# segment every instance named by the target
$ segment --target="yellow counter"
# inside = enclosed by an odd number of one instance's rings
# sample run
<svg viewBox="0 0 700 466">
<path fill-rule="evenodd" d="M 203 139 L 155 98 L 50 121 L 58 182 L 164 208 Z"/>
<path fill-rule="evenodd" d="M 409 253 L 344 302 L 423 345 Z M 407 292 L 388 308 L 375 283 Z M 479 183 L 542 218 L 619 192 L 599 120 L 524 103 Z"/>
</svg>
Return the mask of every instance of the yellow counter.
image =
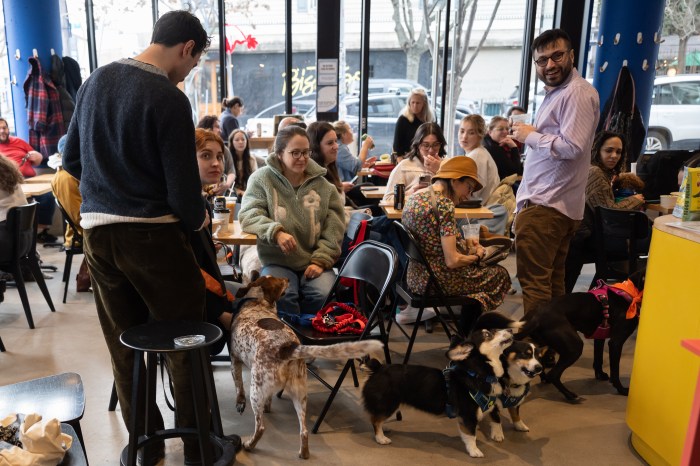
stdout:
<svg viewBox="0 0 700 466">
<path fill-rule="evenodd" d="M 700 271 L 700 234 L 665 225 L 680 220 L 670 215 L 657 218 L 654 223 L 641 316 L 637 337 L 626 417 L 627 423 L 632 432 L 632 446 L 651 465 L 679 465 L 681 458 L 700 366 L 700 358 L 681 347 L 681 340 L 700 338 L 700 299 L 698 295 Z"/>
</svg>

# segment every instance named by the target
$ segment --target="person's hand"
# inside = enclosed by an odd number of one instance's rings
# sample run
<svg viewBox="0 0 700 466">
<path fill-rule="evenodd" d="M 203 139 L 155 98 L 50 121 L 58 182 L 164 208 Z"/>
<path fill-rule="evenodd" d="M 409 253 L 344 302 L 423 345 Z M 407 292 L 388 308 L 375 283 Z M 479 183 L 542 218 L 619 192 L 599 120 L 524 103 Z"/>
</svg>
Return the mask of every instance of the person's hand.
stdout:
<svg viewBox="0 0 700 466">
<path fill-rule="evenodd" d="M 371 157 L 368 157 L 363 164 L 363 167 L 368 168 L 374 165 L 377 159 L 376 155 Z"/>
<path fill-rule="evenodd" d="M 283 254 L 287 254 L 295 250 L 297 245 L 295 238 L 291 235 L 280 230 L 277 234 L 275 239 Z"/>
<path fill-rule="evenodd" d="M 434 174 L 439 170 L 442 159 L 428 154 L 424 159 L 424 166 Z"/>
<path fill-rule="evenodd" d="M 323 268 L 315 264 L 310 264 L 306 269 L 304 273 L 305 278 L 310 279 L 314 279 L 319 277 L 323 272 Z"/>
<path fill-rule="evenodd" d="M 632 196 L 632 197 L 637 199 L 643 202 L 644 202 L 644 195 L 642 194 L 636 194 Z"/>
<path fill-rule="evenodd" d="M 225 182 L 220 182 L 214 185 L 213 186 L 213 194 L 217 195 L 218 196 L 223 195 L 228 188 L 228 187 Z"/>
<path fill-rule="evenodd" d="M 28 160 L 33 166 L 37 166 L 38 165 L 43 161 L 43 157 L 39 152 L 33 151 L 27 154 L 28 156 Z"/>
<path fill-rule="evenodd" d="M 353 183 L 349 182 L 342 182 L 342 185 L 343 191 L 347 193 L 348 192 L 352 189 L 353 189 L 355 185 Z"/>
<path fill-rule="evenodd" d="M 524 143 L 528 135 L 537 130 L 534 126 L 523 123 L 517 122 L 512 125 L 512 138 L 520 142 Z"/>
<path fill-rule="evenodd" d="M 373 138 L 370 136 L 368 134 L 362 143 L 361 149 L 369 150 L 373 148 L 374 146 Z"/>
<path fill-rule="evenodd" d="M 508 135 L 503 138 L 501 142 L 502 145 L 506 145 L 511 148 L 517 148 L 517 144 L 513 140 L 510 135 Z"/>
</svg>

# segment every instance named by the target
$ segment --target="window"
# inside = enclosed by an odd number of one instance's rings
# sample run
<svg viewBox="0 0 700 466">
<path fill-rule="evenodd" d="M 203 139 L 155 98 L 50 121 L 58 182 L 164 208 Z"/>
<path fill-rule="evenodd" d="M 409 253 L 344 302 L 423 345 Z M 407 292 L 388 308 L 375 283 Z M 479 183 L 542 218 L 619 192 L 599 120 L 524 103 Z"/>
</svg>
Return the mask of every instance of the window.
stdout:
<svg viewBox="0 0 700 466">
<path fill-rule="evenodd" d="M 684 82 L 680 83 L 673 84 L 673 94 L 677 102 L 681 105 L 700 105 L 700 82 Z"/>
</svg>

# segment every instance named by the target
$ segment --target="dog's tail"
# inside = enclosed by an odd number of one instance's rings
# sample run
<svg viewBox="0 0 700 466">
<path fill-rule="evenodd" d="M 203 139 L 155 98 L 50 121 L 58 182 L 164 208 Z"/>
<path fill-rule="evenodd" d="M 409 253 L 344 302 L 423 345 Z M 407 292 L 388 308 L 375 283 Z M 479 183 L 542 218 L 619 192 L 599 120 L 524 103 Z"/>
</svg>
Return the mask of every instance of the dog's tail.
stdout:
<svg viewBox="0 0 700 466">
<path fill-rule="evenodd" d="M 381 352 L 384 345 L 381 341 L 375 340 L 363 340 L 365 341 L 347 342 L 324 346 L 308 345 L 300 345 L 295 348 L 291 355 L 291 359 L 311 358 L 334 359 L 343 360 L 341 359 L 358 358 L 373 353 Z"/>
<path fill-rule="evenodd" d="M 497 312 L 485 312 L 479 316 L 474 325 L 474 330 L 509 329 L 507 328 L 515 329 L 520 329 L 525 323 L 521 321 L 515 321 Z"/>
<path fill-rule="evenodd" d="M 367 361 L 366 366 L 370 373 L 375 373 L 379 371 L 380 371 L 383 366 L 381 362 L 375 358 L 371 358 Z"/>
</svg>

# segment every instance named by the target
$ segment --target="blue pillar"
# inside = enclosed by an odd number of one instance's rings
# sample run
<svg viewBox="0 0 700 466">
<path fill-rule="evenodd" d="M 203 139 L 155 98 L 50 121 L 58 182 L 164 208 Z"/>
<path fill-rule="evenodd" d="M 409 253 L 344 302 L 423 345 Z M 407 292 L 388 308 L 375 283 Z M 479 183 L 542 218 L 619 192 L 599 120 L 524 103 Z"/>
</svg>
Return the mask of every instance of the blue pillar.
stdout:
<svg viewBox="0 0 700 466">
<path fill-rule="evenodd" d="M 625 60 L 635 83 L 635 100 L 646 128 L 648 124 L 655 73 L 655 68 L 659 45 L 655 38 L 660 41 L 664 14 L 665 0 L 602 0 L 598 44 L 594 74 L 594 85 L 600 93 L 601 118 L 605 117 L 602 112 L 604 105 L 614 90 L 619 72 Z M 638 154 L 633 154 L 632 159 L 636 158 Z"/>
<path fill-rule="evenodd" d="M 25 96 L 23 85 L 30 67 L 28 60 L 36 49 L 42 69 L 46 73 L 50 72 L 51 66 L 51 48 L 57 55 L 62 56 L 62 43 L 59 0 L 4 0 L 3 4 L 10 76 L 11 81 L 16 79 L 16 84 L 12 85 L 12 96 L 14 111 L 14 131 L 17 136 L 28 142 L 29 136 Z M 15 58 L 18 49 L 20 58 Z"/>
</svg>

